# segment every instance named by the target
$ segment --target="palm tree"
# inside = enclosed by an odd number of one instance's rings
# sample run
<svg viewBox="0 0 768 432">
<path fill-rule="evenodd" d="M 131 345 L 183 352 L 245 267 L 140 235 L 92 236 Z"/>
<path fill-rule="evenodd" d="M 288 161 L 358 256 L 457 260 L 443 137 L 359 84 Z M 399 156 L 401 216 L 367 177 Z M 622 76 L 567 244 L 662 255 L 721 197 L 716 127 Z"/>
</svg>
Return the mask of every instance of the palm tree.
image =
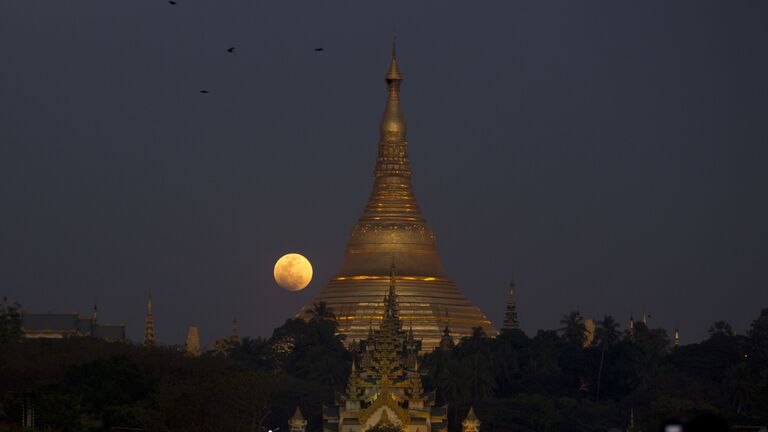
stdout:
<svg viewBox="0 0 768 432">
<path fill-rule="evenodd" d="M 444 372 L 439 378 L 438 384 L 443 390 L 444 396 L 449 405 L 457 406 L 460 401 L 464 398 L 466 385 L 464 377 L 464 372 L 457 360 L 449 359 L 446 363 L 443 370 Z"/>
<path fill-rule="evenodd" d="M 477 352 L 463 359 L 461 365 L 466 374 L 466 380 L 464 383 L 469 389 L 470 397 L 477 399 L 483 399 L 491 394 L 495 386 L 491 369 L 491 365 L 489 359 L 481 353 Z"/>
<path fill-rule="evenodd" d="M 312 309 L 307 310 L 306 313 L 310 317 L 309 321 L 314 323 L 320 321 L 335 321 L 336 319 L 335 315 L 332 311 L 327 305 L 325 301 L 314 302 Z"/>
<path fill-rule="evenodd" d="M 598 378 L 596 394 L 596 400 L 599 400 L 601 385 L 601 381 L 604 362 L 605 354 L 607 348 L 614 345 L 619 339 L 620 333 L 618 329 L 619 325 L 611 315 L 605 315 L 602 320 L 598 321 L 599 326 L 596 330 L 596 336 L 597 344 L 601 349 L 601 356 L 598 374 Z"/>
<path fill-rule="evenodd" d="M 579 347 L 583 347 L 586 337 L 586 329 L 583 318 L 578 311 L 573 311 L 568 314 L 563 316 L 560 322 L 562 327 L 559 330 L 560 336 L 568 342 Z"/>
<path fill-rule="evenodd" d="M 258 369 L 270 369 L 275 367 L 274 360 L 274 354 L 268 340 L 258 337 L 254 338 L 244 337 L 241 341 L 233 347 L 230 355 L 231 357 L 247 363 Z"/>
<path fill-rule="evenodd" d="M 605 315 L 602 320 L 598 321 L 598 327 L 596 330 L 597 345 L 606 348 L 615 345 L 619 340 L 621 333 L 619 329 L 620 326 L 611 315 Z"/>
</svg>

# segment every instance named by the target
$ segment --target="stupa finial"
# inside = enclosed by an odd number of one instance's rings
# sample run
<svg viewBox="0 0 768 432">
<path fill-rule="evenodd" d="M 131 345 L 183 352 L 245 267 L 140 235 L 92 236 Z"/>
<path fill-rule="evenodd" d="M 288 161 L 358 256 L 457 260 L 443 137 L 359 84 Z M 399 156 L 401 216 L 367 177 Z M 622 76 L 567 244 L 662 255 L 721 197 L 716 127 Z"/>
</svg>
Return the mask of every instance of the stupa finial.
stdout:
<svg viewBox="0 0 768 432">
<path fill-rule="evenodd" d="M 397 81 L 402 80 L 402 77 L 400 73 L 398 68 L 397 57 L 396 40 L 396 36 L 393 36 L 392 45 L 392 52 L 390 62 L 390 67 L 386 75 L 386 79 L 389 84 L 391 80 L 392 81 Z"/>
<path fill-rule="evenodd" d="M 388 96 L 383 117 L 380 126 L 380 144 L 400 145 L 404 146 L 406 143 L 406 122 L 400 106 L 400 97 L 399 99 L 400 86 L 403 79 L 399 70 L 395 43 L 393 39 L 393 48 L 389 68 L 385 76 L 388 92 Z M 384 167 L 377 163 L 376 176 L 387 175 L 404 175 L 410 177 L 411 173 L 410 167 L 404 154 L 387 163 Z"/>
</svg>

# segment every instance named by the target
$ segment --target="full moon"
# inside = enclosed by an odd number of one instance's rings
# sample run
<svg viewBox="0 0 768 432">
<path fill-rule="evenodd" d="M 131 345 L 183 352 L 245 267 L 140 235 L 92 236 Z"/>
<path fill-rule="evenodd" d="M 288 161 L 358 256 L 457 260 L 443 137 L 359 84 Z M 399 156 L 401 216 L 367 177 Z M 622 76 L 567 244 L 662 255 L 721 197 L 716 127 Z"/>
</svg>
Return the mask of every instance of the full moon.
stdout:
<svg viewBox="0 0 768 432">
<path fill-rule="evenodd" d="M 313 274 L 313 269 L 308 259 L 299 254 L 294 253 L 290 253 L 281 257 L 276 263 L 274 267 L 274 276 L 275 280 L 280 287 L 289 291 L 298 291 L 304 289 L 311 281 Z"/>
</svg>

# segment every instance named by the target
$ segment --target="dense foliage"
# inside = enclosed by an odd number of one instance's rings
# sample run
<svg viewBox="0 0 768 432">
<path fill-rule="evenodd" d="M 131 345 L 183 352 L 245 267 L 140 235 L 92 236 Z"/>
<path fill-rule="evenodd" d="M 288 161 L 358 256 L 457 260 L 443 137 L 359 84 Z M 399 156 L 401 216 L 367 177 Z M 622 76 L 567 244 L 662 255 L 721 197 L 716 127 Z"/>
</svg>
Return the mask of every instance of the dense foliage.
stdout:
<svg viewBox="0 0 768 432">
<path fill-rule="evenodd" d="M 657 430 L 660 422 L 674 417 L 682 420 L 710 412 L 732 424 L 749 425 L 768 424 L 768 308 L 752 324 L 746 335 L 736 335 L 725 321 L 713 325 L 707 341 L 673 348 L 665 331 L 637 324 L 632 334 L 622 330 L 610 316 L 599 321 L 592 344 L 585 344 L 583 318 L 577 313 L 567 314 L 557 331 L 540 331 L 532 338 L 519 331 L 507 331 L 491 340 L 480 329 L 448 351 L 438 350 L 424 357 L 421 368 L 427 388 L 435 390 L 439 403 L 449 403 L 450 430 L 456 432 L 470 405 L 474 407 L 485 431 L 602 431 L 627 425 L 632 407 L 640 430 Z M 114 426 L 142 428 L 149 431 L 257 431 L 285 427 L 297 404 L 309 421 L 309 431 L 321 430 L 321 405 L 333 402 L 336 393 L 344 388 L 352 357 L 337 334 L 334 316 L 319 304 L 310 320 L 289 320 L 268 339 L 246 338 L 237 343 L 193 358 L 168 347 L 149 348 L 125 343 L 110 343 L 81 337 L 62 340 L 19 340 L 17 307 L 4 304 L 0 312 L 0 430 L 19 429 L 22 394 L 34 394 L 37 405 L 36 423 L 42 430 L 79 431 L 108 430 Z"/>
<path fill-rule="evenodd" d="M 719 321 L 710 328 L 708 339 L 700 343 L 674 347 L 664 329 L 650 329 L 641 323 L 636 324 L 633 332 L 621 332 L 615 320 L 608 315 L 598 322 L 593 342 L 586 345 L 584 320 L 576 311 L 564 316 L 559 331 L 539 331 L 532 339 L 519 331 L 506 331 L 494 339 L 486 338 L 480 329 L 449 351 L 436 351 L 426 356 L 425 367 L 429 372 L 428 381 L 442 400 L 449 403 L 454 431 L 458 428 L 457 419 L 473 405 L 486 430 L 547 431 L 605 431 L 612 427 L 627 427 L 632 409 L 638 430 L 658 431 L 665 420 L 689 421 L 703 414 L 711 414 L 733 425 L 768 425 L 768 308 L 753 322 L 747 336 L 735 335 L 727 323 Z"/>
<path fill-rule="evenodd" d="M 336 389 L 342 388 L 351 365 L 351 357 L 336 332 L 335 321 L 327 319 L 318 319 L 310 321 L 290 320 L 275 330 L 271 339 L 245 338 L 225 351 L 211 351 L 199 357 L 192 357 L 169 347 L 146 347 L 125 343 L 111 343 L 85 338 L 71 338 L 63 340 L 10 340 L 0 344 L 0 431 L 20 429 L 22 394 L 34 394 L 36 402 L 36 424 L 41 430 L 70 431 L 109 430 L 113 427 L 131 427 L 154 431 L 241 431 L 256 432 L 281 426 L 285 430 L 287 421 L 298 404 L 310 422 L 310 429 L 319 431 L 322 404 L 332 401 Z"/>
</svg>

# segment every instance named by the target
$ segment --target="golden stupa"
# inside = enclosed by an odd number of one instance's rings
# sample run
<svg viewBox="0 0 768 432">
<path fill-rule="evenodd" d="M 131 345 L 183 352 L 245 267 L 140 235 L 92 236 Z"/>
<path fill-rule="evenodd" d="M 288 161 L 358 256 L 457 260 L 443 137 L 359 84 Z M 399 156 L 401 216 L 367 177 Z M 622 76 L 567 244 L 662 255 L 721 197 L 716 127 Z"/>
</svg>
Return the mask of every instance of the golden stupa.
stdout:
<svg viewBox="0 0 768 432">
<path fill-rule="evenodd" d="M 415 339 L 422 339 L 422 351 L 430 351 L 439 345 L 443 331 L 447 327 L 454 338 L 471 335 L 473 327 L 482 327 L 490 337 L 498 334 L 486 316 L 463 295 L 445 272 L 437 252 L 435 235 L 423 216 L 414 196 L 411 181 L 412 173 L 407 153 L 406 124 L 400 105 L 399 93 L 402 77 L 399 68 L 394 45 L 389 70 L 385 76 L 388 93 L 384 114 L 380 126 L 380 138 L 372 192 L 362 215 L 350 234 L 345 257 L 339 271 L 320 292 L 315 302 L 323 301 L 335 313 L 341 333 L 346 335 L 346 343 L 365 339 L 371 328 L 378 328 L 385 312 L 384 296 L 388 291 L 392 266 L 395 270 L 401 319 L 405 329 L 412 329 Z M 303 308 L 297 316 L 302 316 L 312 305 Z"/>
</svg>

